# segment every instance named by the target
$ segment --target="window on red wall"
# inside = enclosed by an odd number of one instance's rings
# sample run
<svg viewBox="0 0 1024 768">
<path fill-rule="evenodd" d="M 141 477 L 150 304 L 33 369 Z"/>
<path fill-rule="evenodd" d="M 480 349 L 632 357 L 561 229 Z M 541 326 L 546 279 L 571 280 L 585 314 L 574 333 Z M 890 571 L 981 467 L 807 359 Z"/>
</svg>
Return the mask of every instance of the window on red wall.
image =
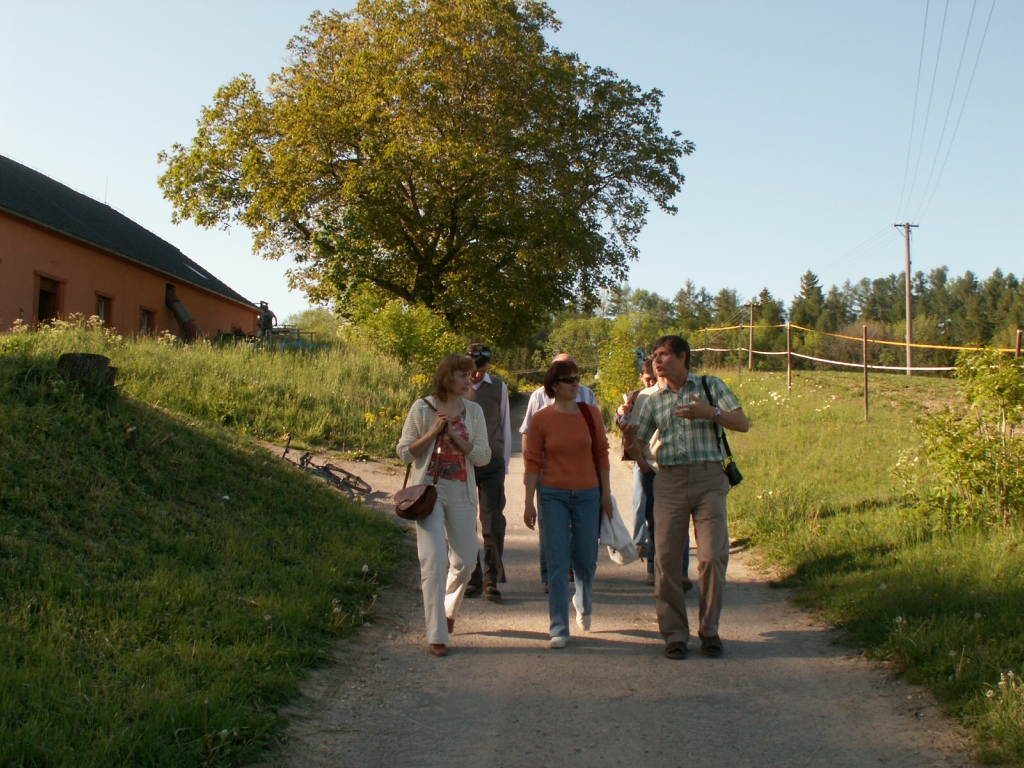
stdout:
<svg viewBox="0 0 1024 768">
<path fill-rule="evenodd" d="M 142 308 L 140 311 L 140 332 L 143 334 L 152 334 L 155 330 L 155 312 Z"/>
<path fill-rule="evenodd" d="M 96 299 L 96 309 L 95 313 L 105 325 L 109 325 L 112 320 L 112 309 L 113 299 L 109 297 L 97 294 Z"/>
</svg>

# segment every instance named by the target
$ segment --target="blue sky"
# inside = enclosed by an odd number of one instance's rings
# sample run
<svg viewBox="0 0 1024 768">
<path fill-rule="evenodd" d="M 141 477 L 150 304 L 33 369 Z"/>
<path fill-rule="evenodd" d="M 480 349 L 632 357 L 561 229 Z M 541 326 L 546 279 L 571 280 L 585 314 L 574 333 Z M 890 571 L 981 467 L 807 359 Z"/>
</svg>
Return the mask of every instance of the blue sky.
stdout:
<svg viewBox="0 0 1024 768">
<path fill-rule="evenodd" d="M 892 222 L 920 222 L 912 241 L 914 271 L 946 265 L 955 276 L 969 269 L 984 277 L 997 268 L 1022 276 L 1024 265 L 1024 2 L 997 0 L 981 46 L 993 0 L 794 1 L 552 0 L 562 26 L 551 42 L 646 88 L 664 91 L 662 124 L 696 142 L 697 152 L 682 163 L 687 182 L 676 200 L 678 216 L 653 212 L 639 240 L 641 256 L 631 269 L 630 284 L 671 298 L 688 278 L 712 292 L 731 286 L 746 300 L 765 288 L 789 303 L 805 270 L 815 270 L 824 286 L 902 271 L 904 243 Z M 302 1 L 71 2 L 0 0 L 0 152 L 108 204 L 163 237 L 253 301 L 268 300 L 281 318 L 306 307 L 303 295 L 286 290 L 283 265 L 253 256 L 245 230 L 226 232 L 170 223 L 171 209 L 157 187 L 159 151 L 191 140 L 201 106 L 210 102 L 215 89 L 243 71 L 263 82 L 282 65 L 287 41 L 320 4 Z"/>
</svg>

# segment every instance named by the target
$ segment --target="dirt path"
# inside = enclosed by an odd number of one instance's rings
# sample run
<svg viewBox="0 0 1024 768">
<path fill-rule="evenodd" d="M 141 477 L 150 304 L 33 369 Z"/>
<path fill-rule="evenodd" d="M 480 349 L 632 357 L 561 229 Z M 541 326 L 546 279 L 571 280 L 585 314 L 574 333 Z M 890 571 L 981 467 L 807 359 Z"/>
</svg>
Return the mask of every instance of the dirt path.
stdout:
<svg viewBox="0 0 1024 768">
<path fill-rule="evenodd" d="M 416 566 L 379 599 L 375 623 L 338 647 L 337 664 L 311 673 L 302 698 L 284 712 L 292 721 L 286 746 L 267 756 L 261 765 L 289 768 L 415 766 L 429 767 L 664 766 L 896 766 L 900 768 L 970 766 L 961 733 L 923 690 L 889 679 L 884 672 L 837 643 L 837 634 L 792 605 L 785 590 L 771 589 L 746 552 L 733 553 L 721 627 L 726 653 L 718 660 L 705 659 L 691 640 L 691 655 L 682 662 L 664 660 L 644 565 L 614 566 L 603 551 L 596 578 L 592 632 L 574 634 L 565 650 L 548 649 L 547 603 L 539 582 L 536 535 L 523 525 L 522 458 L 515 452 L 507 485 L 509 526 L 505 559 L 508 578 L 500 605 L 477 599 L 464 601 L 446 659 L 427 654 Z M 402 475 L 393 467 L 369 461 L 350 465 L 377 491 L 369 501 L 386 511 L 389 494 L 401 486 Z M 624 464 L 613 468 L 613 490 L 627 519 L 630 513 L 631 472 Z M 696 623 L 696 604 L 691 600 L 691 625 Z"/>
</svg>

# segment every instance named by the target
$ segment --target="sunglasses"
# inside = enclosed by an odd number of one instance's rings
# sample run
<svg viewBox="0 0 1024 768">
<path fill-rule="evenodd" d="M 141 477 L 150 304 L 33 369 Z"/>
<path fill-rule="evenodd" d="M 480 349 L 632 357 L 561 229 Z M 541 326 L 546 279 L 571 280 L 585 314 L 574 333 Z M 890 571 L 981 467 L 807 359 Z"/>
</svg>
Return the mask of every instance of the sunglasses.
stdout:
<svg viewBox="0 0 1024 768">
<path fill-rule="evenodd" d="M 579 383 L 581 381 L 581 377 L 578 375 L 573 376 L 563 377 L 556 380 L 558 383 L 575 384 Z"/>
</svg>

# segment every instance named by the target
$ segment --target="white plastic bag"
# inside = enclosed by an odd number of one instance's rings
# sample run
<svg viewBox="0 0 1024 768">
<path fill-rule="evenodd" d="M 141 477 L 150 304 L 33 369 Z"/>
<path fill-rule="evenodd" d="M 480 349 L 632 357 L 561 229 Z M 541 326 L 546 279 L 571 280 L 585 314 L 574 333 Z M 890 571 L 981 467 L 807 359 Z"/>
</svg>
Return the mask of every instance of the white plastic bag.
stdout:
<svg viewBox="0 0 1024 768">
<path fill-rule="evenodd" d="M 610 522 L 602 513 L 600 526 L 599 543 L 608 547 L 610 560 L 619 565 L 626 565 L 638 560 L 639 556 L 631 536 L 622 519 L 614 495 L 612 501 L 612 518 Z"/>
</svg>

